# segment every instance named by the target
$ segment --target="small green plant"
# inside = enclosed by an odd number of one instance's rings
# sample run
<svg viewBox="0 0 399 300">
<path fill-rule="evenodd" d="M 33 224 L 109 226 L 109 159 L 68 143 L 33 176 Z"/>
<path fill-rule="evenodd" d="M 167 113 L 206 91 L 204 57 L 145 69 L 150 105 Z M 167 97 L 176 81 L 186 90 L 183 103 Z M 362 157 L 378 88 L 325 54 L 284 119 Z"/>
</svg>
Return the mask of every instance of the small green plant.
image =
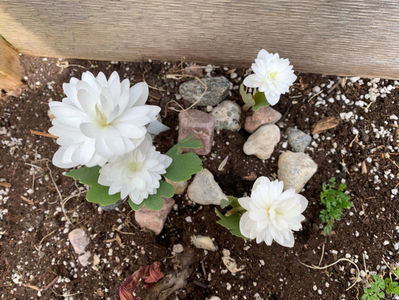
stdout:
<svg viewBox="0 0 399 300">
<path fill-rule="evenodd" d="M 370 288 L 364 288 L 364 293 L 361 299 L 364 300 L 379 300 L 385 298 L 385 294 L 399 296 L 399 283 L 390 277 L 382 278 L 380 276 L 374 275 L 373 280 L 370 284 Z M 399 271 L 399 267 L 392 272 L 396 276 Z"/>
<path fill-rule="evenodd" d="M 337 190 L 336 186 L 337 186 L 335 177 L 332 177 L 328 183 L 323 183 L 322 187 L 322 191 L 320 195 L 321 202 L 324 204 L 325 208 L 320 213 L 320 217 L 321 221 L 325 224 L 323 231 L 324 235 L 328 235 L 332 231 L 333 225 L 336 220 L 340 220 L 342 215 L 342 211 L 349 208 L 353 206 L 353 204 L 350 200 L 350 196 L 344 193 L 346 188 L 346 184 L 340 184 Z"/>
<path fill-rule="evenodd" d="M 363 294 L 361 299 L 364 300 L 376 300 L 383 299 L 385 296 L 384 290 L 385 288 L 385 284 L 384 280 L 380 277 L 376 275 L 373 276 L 373 280 L 370 284 L 370 287 L 364 289 L 364 294 Z"/>
</svg>

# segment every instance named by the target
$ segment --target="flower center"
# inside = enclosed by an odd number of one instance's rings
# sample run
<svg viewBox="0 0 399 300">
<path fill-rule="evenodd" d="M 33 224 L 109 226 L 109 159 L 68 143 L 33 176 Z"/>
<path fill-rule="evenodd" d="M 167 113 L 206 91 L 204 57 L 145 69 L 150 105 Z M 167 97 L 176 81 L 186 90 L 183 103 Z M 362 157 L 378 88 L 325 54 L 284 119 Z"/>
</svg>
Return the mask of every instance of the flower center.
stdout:
<svg viewBox="0 0 399 300">
<path fill-rule="evenodd" d="M 97 123 L 102 127 L 107 127 L 109 125 L 107 121 L 107 118 L 101 110 L 98 105 L 98 104 L 95 105 L 96 119 Z"/>
<path fill-rule="evenodd" d="M 140 165 L 136 162 L 131 162 L 130 164 L 129 162 L 128 169 L 133 173 L 135 173 L 139 171 L 140 169 Z"/>
<path fill-rule="evenodd" d="M 270 71 L 269 78 L 272 79 L 276 79 L 278 72 L 276 71 L 272 71 L 271 73 Z"/>
</svg>

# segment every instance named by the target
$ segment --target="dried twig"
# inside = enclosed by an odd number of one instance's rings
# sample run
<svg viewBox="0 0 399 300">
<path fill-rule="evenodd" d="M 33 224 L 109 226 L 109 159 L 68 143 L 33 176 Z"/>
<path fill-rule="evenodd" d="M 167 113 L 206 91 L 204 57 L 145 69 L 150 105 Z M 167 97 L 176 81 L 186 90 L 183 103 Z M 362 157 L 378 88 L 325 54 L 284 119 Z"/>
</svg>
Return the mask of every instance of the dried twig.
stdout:
<svg viewBox="0 0 399 300">
<path fill-rule="evenodd" d="M 22 195 L 19 197 L 24 201 L 31 205 L 34 205 L 34 202 L 31 200 L 27 198 Z"/>
<path fill-rule="evenodd" d="M 32 289 L 38 291 L 40 291 L 40 288 L 34 285 L 33 285 L 26 283 L 22 283 L 22 286 Z"/>
<path fill-rule="evenodd" d="M 0 182 L 0 187 L 9 188 L 12 186 L 10 183 L 6 182 Z"/>
<path fill-rule="evenodd" d="M 342 261 L 346 261 L 350 263 L 355 266 L 357 272 L 357 276 L 356 276 L 354 281 L 350 287 L 346 289 L 346 291 L 350 290 L 357 282 L 361 281 L 360 272 L 359 268 L 356 263 L 355 264 L 352 260 L 345 258 L 341 258 L 336 261 L 335 262 L 325 266 L 321 267 L 313 265 L 308 265 L 298 260 L 300 264 L 312 269 L 321 270 L 326 269 L 337 264 L 338 263 Z"/>
<path fill-rule="evenodd" d="M 43 242 L 44 240 L 55 232 L 57 231 L 55 230 L 52 231 L 43 237 L 39 243 L 39 247 Z"/>
<path fill-rule="evenodd" d="M 48 133 L 38 131 L 34 130 L 31 129 L 30 132 L 31 134 L 40 136 L 56 139 L 59 137 L 50 134 Z"/>
</svg>

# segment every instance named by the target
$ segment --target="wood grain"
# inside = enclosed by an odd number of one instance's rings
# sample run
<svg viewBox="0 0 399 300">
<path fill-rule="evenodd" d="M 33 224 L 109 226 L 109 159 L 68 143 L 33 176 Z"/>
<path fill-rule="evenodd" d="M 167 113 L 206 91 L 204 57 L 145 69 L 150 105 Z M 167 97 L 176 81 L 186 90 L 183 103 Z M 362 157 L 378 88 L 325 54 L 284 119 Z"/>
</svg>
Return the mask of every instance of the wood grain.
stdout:
<svg viewBox="0 0 399 300">
<path fill-rule="evenodd" d="M 354 75 L 374 77 L 399 78 L 399 7 L 394 0 L 282 0 L 206 0 L 202 1 L 186 0 L 182 1 L 172 0 L 60 0 L 56 1 L 36 0 L 1 0 L 0 5 L 0 33 L 20 51 L 31 55 L 109 60 L 141 60 L 145 59 L 178 60 L 183 56 L 188 60 L 208 63 L 249 66 L 259 49 L 264 48 L 289 58 L 297 71 L 344 75 Z"/>
<path fill-rule="evenodd" d="M 18 52 L 14 49 L 0 36 L 0 90 L 13 91 L 20 87 L 22 83 L 21 81 L 22 77 L 22 68 L 20 64 Z"/>
</svg>

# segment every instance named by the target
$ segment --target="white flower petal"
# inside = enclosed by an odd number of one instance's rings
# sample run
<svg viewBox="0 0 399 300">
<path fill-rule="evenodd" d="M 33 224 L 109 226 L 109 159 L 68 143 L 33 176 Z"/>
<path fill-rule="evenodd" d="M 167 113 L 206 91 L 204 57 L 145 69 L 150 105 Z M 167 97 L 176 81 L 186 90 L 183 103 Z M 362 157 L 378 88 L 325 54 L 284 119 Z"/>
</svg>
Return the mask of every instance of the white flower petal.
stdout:
<svg viewBox="0 0 399 300">
<path fill-rule="evenodd" d="M 238 201 L 241 207 L 242 207 L 247 210 L 251 209 L 250 208 L 250 206 L 251 198 L 249 197 L 241 197 L 243 198 L 239 198 Z"/>
<path fill-rule="evenodd" d="M 260 83 L 259 82 L 258 78 L 256 74 L 253 74 L 249 75 L 244 79 L 243 84 L 247 87 L 251 88 L 255 88 L 259 86 Z"/>
<path fill-rule="evenodd" d="M 147 129 L 150 134 L 157 135 L 161 133 L 170 129 L 169 127 L 165 125 L 161 122 L 157 120 L 155 120 L 148 124 L 148 126 Z"/>
<path fill-rule="evenodd" d="M 100 170 L 99 183 L 106 186 L 109 186 L 112 192 L 121 192 L 121 196 L 128 195 L 134 203 L 139 204 L 149 195 L 154 194 L 159 187 L 160 183 L 161 175 L 165 173 L 167 168 L 171 162 L 171 159 L 157 152 L 151 144 L 150 140 L 147 137 L 144 142 L 137 148 L 131 152 L 115 158 L 103 166 Z M 150 166 L 154 167 L 156 164 L 156 168 L 149 168 Z"/>
<path fill-rule="evenodd" d="M 78 147 L 74 146 L 69 147 L 63 146 L 61 146 L 55 153 L 53 157 L 52 162 L 55 166 L 62 168 L 69 168 L 74 167 L 78 165 L 78 163 L 72 161 L 71 157 L 73 153 L 76 149 Z"/>
<path fill-rule="evenodd" d="M 112 73 L 108 81 L 103 73 L 99 73 L 95 78 L 91 72 L 83 72 L 81 80 L 72 77 L 70 82 L 63 85 L 66 96 L 61 102 L 50 102 L 50 110 L 56 116 L 52 121 L 51 133 L 58 136 L 57 143 L 65 148 L 57 152 L 55 161 L 62 166 L 73 166 L 81 164 L 91 166 L 96 164 L 101 165 L 117 156 L 122 155 L 137 148 L 144 139 L 147 130 L 146 126 L 151 122 L 155 121 L 157 115 L 160 111 L 160 107 L 156 106 L 145 105 L 148 95 L 148 85 L 140 82 L 129 89 L 130 84 L 127 79 L 121 82 L 119 76 L 116 72 Z M 91 145 L 94 145 L 94 153 Z"/>
<path fill-rule="evenodd" d="M 306 218 L 301 214 L 308 204 L 306 198 L 298 194 L 292 189 L 283 192 L 283 183 L 276 180 L 272 182 L 268 178 L 261 176 L 254 183 L 250 197 L 243 197 L 238 200 L 241 206 L 247 210 L 241 217 L 240 222 L 240 233 L 251 239 L 256 239 L 257 244 L 263 241 L 270 246 L 273 240 L 281 245 L 287 247 L 293 247 L 294 243 L 294 238 L 292 230 L 296 231 L 302 228 L 301 222 Z"/>
<path fill-rule="evenodd" d="M 144 105 L 148 98 L 149 93 L 149 89 L 147 84 L 145 82 L 141 82 L 134 85 L 130 88 L 130 107 L 134 105 L 135 106 L 139 106 Z"/>
</svg>

